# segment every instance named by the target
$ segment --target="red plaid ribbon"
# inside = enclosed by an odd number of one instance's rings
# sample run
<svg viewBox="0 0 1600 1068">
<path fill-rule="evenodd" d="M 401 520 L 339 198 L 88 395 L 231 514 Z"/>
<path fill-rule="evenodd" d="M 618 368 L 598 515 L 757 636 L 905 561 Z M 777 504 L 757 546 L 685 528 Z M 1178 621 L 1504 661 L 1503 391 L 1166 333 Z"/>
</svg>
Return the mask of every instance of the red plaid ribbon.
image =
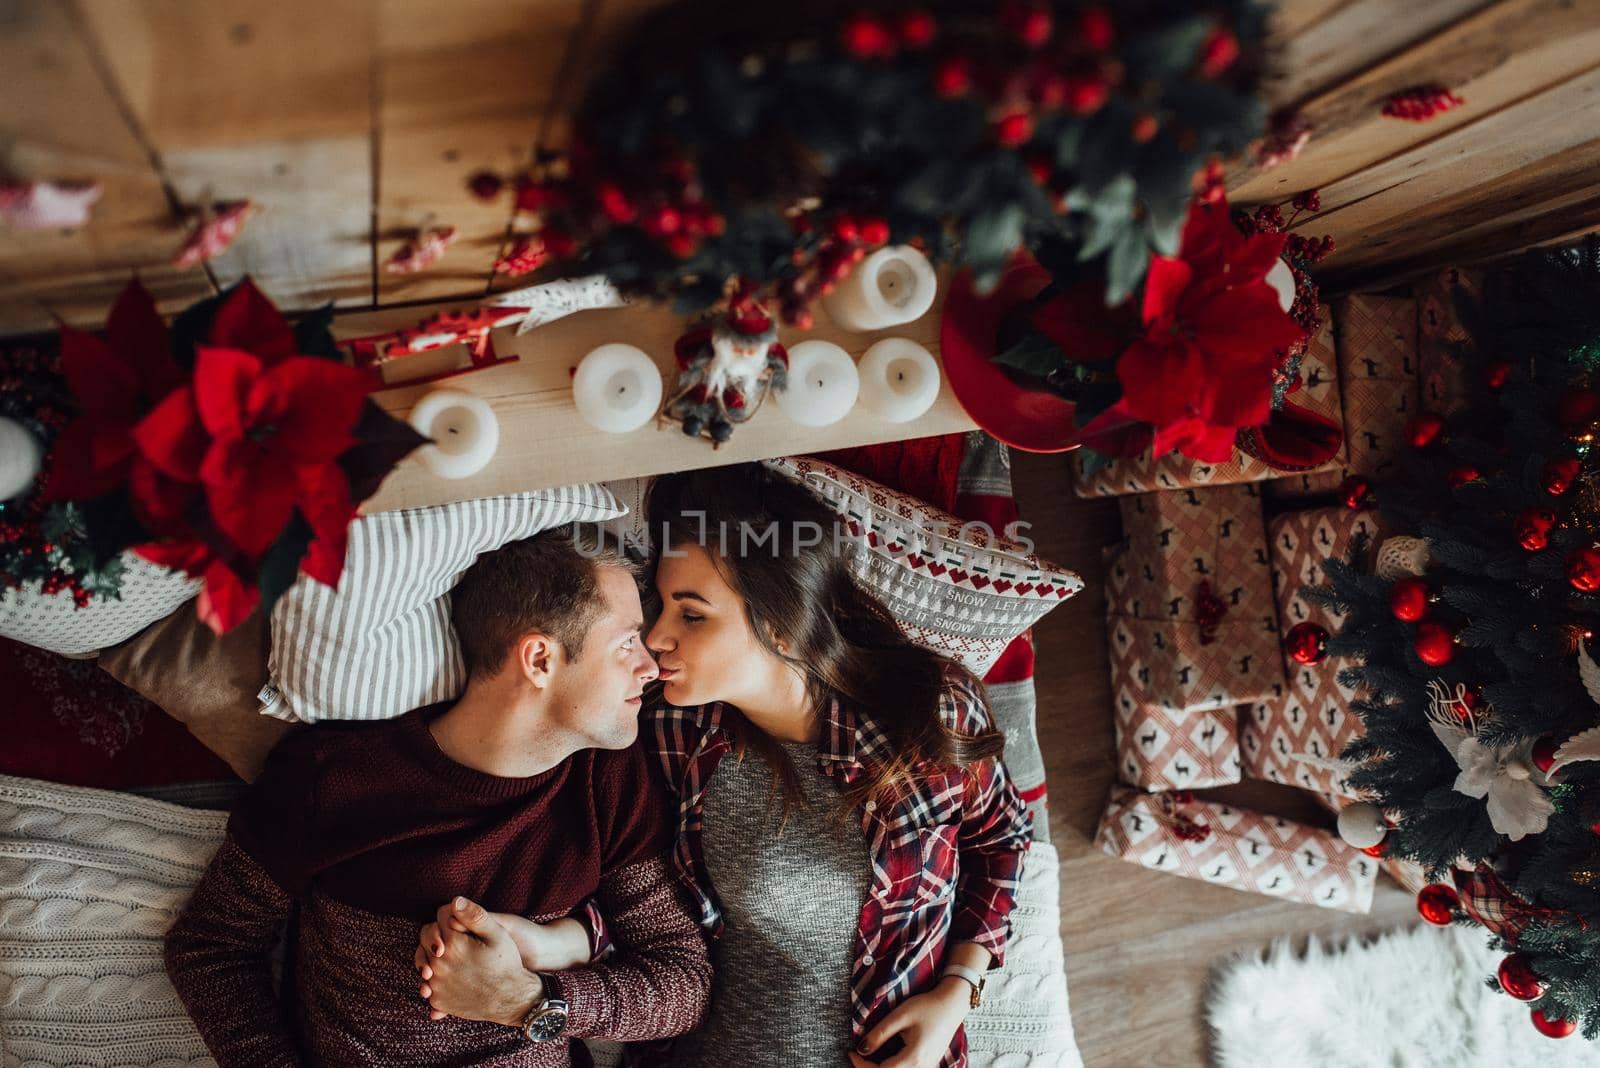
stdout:
<svg viewBox="0 0 1600 1068">
<path fill-rule="evenodd" d="M 1530 921 L 1537 919 L 1558 920 L 1565 918 L 1574 918 L 1585 929 L 1588 924 L 1583 917 L 1563 910 L 1533 905 L 1522 899 L 1490 869 L 1482 866 L 1470 871 L 1457 870 L 1452 873 L 1462 906 L 1472 919 L 1501 937 L 1513 942 Z"/>
</svg>

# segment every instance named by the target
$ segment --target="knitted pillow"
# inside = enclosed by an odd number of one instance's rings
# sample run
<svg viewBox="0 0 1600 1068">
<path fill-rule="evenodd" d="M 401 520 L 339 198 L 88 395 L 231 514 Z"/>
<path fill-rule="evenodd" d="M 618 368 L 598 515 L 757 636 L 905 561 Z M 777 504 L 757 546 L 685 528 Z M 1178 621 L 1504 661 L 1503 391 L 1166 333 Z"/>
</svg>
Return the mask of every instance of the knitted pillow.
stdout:
<svg viewBox="0 0 1600 1068">
<path fill-rule="evenodd" d="M 1084 587 L 1079 575 L 1033 556 L 1029 547 L 980 522 L 968 521 L 843 469 L 810 457 L 788 457 L 763 461 L 774 470 L 803 484 L 839 514 L 851 536 L 840 539 L 840 548 L 850 557 L 857 581 L 884 603 L 914 640 L 964 663 L 981 678 L 997 660 L 1012 640 Z"/>
<path fill-rule="evenodd" d="M 481 553 L 569 522 L 603 522 L 624 515 L 624 507 L 598 483 L 578 485 L 367 516 L 351 524 L 345 567 L 337 591 L 302 575 L 278 601 L 272 612 L 268 686 L 262 690 L 263 712 L 280 718 L 307 722 L 324 719 L 376 720 L 395 717 L 417 707 L 452 698 L 464 690 L 467 676 L 450 622 L 449 592 Z"/>
<path fill-rule="evenodd" d="M 146 561 L 129 551 L 121 555 L 124 569 L 119 600 L 94 599 L 85 608 L 77 609 L 69 593 L 42 594 L 39 582 L 31 582 L 16 590 L 0 590 L 0 636 L 68 656 L 84 657 L 129 638 L 157 620 L 164 618 L 197 594 L 201 581 Z"/>
</svg>

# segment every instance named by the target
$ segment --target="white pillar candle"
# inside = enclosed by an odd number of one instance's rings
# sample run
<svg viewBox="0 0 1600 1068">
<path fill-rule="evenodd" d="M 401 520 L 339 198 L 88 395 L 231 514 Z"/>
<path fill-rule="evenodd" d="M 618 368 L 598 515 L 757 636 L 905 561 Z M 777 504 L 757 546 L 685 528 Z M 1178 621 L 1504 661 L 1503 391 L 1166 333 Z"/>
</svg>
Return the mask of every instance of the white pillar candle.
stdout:
<svg viewBox="0 0 1600 1068">
<path fill-rule="evenodd" d="M 876 343 L 867 350 L 859 365 L 861 402 L 867 407 L 888 421 L 899 423 L 915 420 L 931 407 L 939 393 L 941 377 L 937 362 L 925 348 L 906 338 L 887 338 Z"/>
<path fill-rule="evenodd" d="M 854 331 L 876 330 L 912 322 L 927 313 L 934 301 L 937 285 L 936 275 L 927 257 L 915 248 L 901 245 L 883 248 L 866 257 L 823 301 L 830 317 L 839 325 Z"/>
<path fill-rule="evenodd" d="M 807 340 L 789 349 L 789 364 L 786 389 L 777 394 L 778 405 L 792 420 L 800 425 L 818 427 L 835 423 L 847 414 L 856 401 L 860 386 L 860 378 L 854 362 L 846 351 L 834 343 L 818 340 Z"/>
<path fill-rule="evenodd" d="M 414 429 L 433 440 L 434 444 L 424 446 L 416 452 L 422 463 L 438 476 L 450 479 L 465 478 L 480 471 L 495 454 L 499 438 L 498 421 L 491 407 L 481 396 L 459 390 L 441 389 L 426 394 L 411 412 L 409 422 Z"/>
<path fill-rule="evenodd" d="M 16 420 L 0 417 L 0 501 L 7 500 L 22 494 L 32 486 L 39 472 L 43 457 L 43 448 L 38 438 L 26 427 Z"/>
<path fill-rule="evenodd" d="M 1293 304 L 1296 292 L 1295 277 L 1287 262 L 1279 258 L 1265 276 L 1265 281 L 1275 292 L 1282 310 L 1287 313 Z"/>
<path fill-rule="evenodd" d="M 574 399 L 581 416 L 596 429 L 611 433 L 625 433 L 643 426 L 655 416 L 661 403 L 663 388 L 660 370 L 647 354 L 635 346 L 619 343 L 611 343 L 596 347 L 579 362 L 572 384 Z"/>
</svg>

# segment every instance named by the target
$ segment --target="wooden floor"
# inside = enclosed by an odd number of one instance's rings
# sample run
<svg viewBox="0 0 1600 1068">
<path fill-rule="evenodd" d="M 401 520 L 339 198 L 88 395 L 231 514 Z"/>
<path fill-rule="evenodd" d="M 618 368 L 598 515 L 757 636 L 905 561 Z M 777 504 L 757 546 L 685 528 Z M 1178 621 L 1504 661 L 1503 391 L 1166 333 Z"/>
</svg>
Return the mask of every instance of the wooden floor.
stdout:
<svg viewBox="0 0 1600 1068">
<path fill-rule="evenodd" d="M 1275 937 L 1375 932 L 1417 922 L 1413 897 L 1381 876 L 1371 915 L 1361 916 L 1289 903 L 1144 869 L 1102 854 L 1092 842 L 1098 818 L 1114 776 L 1113 727 L 1105 641 L 1101 551 L 1121 535 L 1115 500 L 1079 500 L 1071 494 L 1067 457 L 1012 452 L 1017 502 L 1040 555 L 1080 572 L 1087 588 L 1036 626 L 1038 726 L 1050 788 L 1050 828 L 1061 857 L 1061 929 L 1065 945 L 1072 1014 L 1079 1045 L 1088 1068 L 1206 1065 L 1209 1057 L 1201 1004 L 1209 969 L 1232 953 L 1267 946 Z M 1331 826 L 1331 818 L 1303 792 L 1273 784 L 1254 782 L 1201 793 L 1253 808 Z"/>
</svg>

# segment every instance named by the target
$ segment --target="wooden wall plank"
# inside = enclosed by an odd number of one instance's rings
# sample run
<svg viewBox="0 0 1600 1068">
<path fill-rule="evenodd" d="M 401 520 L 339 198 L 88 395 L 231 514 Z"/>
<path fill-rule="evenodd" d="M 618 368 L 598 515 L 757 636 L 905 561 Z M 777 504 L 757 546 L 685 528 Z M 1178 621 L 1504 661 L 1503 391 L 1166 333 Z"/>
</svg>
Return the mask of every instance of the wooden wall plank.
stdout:
<svg viewBox="0 0 1600 1068">
<path fill-rule="evenodd" d="M 1440 138 L 1594 67 L 1600 54 L 1600 13 L 1591 5 L 1575 4 L 1568 0 L 1506 0 L 1458 22 L 1395 57 L 1313 98 L 1301 110 L 1313 129 L 1312 138 L 1298 158 L 1262 173 L 1238 169 L 1229 195 L 1237 202 L 1280 199 L 1305 189 L 1323 187 L 1410 150 L 1431 145 Z M 1381 103 L 1398 90 L 1429 81 L 1447 85 L 1465 100 L 1465 105 L 1420 124 L 1383 117 Z"/>
<path fill-rule="evenodd" d="M 202 270 L 176 271 L 168 262 L 178 243 L 162 181 L 120 104 L 103 80 L 91 45 L 73 25 L 73 8 L 50 0 L 12 0 L 0 7 L 0 100 L 7 102 L 0 114 L 0 167 L 19 180 L 75 179 L 101 182 L 104 191 L 85 228 L 69 231 L 31 232 L 0 230 L 0 333 L 20 333 L 49 328 L 57 315 L 77 323 L 98 324 L 121 287 L 137 271 L 169 311 L 213 291 Z"/>
<path fill-rule="evenodd" d="M 1408 152 L 1338 182 L 1323 191 L 1324 213 L 1303 224 L 1308 233 L 1332 233 L 1339 248 L 1323 265 L 1330 274 L 1358 259 L 1367 244 L 1380 238 L 1386 230 L 1430 218 L 1449 228 L 1451 200 L 1470 190 L 1487 197 L 1510 176 L 1526 173 L 1540 161 L 1579 149 L 1595 137 L 1594 124 L 1574 120 L 1574 116 L 1593 115 L 1600 106 L 1600 69 L 1596 69 Z"/>
<path fill-rule="evenodd" d="M 504 173 L 530 163 L 540 123 L 556 88 L 556 76 L 583 12 L 583 0 L 483 0 L 454 4 L 442 35 L 425 30 L 438 8 L 425 0 L 384 0 L 379 9 L 378 220 L 379 303 L 483 295 L 504 240 L 511 211 L 508 195 L 486 202 L 469 195 L 466 179 L 480 168 Z M 422 273 L 401 275 L 384 272 L 382 266 L 413 230 L 429 221 L 458 228 L 457 241 L 436 264 Z"/>
<path fill-rule="evenodd" d="M 84 0 L 84 13 L 129 106 L 157 154 L 169 185 L 186 205 L 249 198 L 258 208 L 232 247 L 209 265 L 219 283 L 229 284 L 248 274 L 285 311 L 304 310 L 331 299 L 341 304 L 372 304 L 372 168 L 371 159 L 373 11 L 369 0 L 329 4 L 321 0 L 212 0 L 204 5 L 181 0 Z"/>
<path fill-rule="evenodd" d="M 1288 35 L 1274 76 L 1267 83 L 1268 100 L 1275 106 L 1296 103 L 1342 82 L 1427 38 L 1432 34 L 1488 4 L 1490 0 L 1431 0 L 1420 4 L 1412 0 L 1354 0 L 1327 11 L 1327 5 L 1299 4 L 1277 18 L 1288 22 L 1282 30 L 1275 21 L 1275 33 Z"/>
<path fill-rule="evenodd" d="M 401 463 L 365 507 L 368 512 L 416 507 L 583 481 L 629 477 L 972 429 L 974 424 L 957 402 L 946 381 L 933 408 L 913 424 L 888 423 L 858 404 L 843 420 L 828 427 L 812 428 L 795 425 L 770 397 L 749 423 L 736 428 L 730 441 L 715 450 L 707 440 L 687 438 L 674 424 L 658 430 L 653 424 L 621 436 L 592 430 L 579 416 L 571 396 L 571 370 L 593 347 L 616 340 L 635 345 L 653 356 L 670 387 L 676 372 L 671 343 L 684 331 L 684 319 L 666 305 L 644 305 L 580 312 L 517 337 L 509 330 L 498 331 L 494 339 L 498 353 L 520 355 L 520 360 L 433 384 L 389 388 L 374 396 L 381 406 L 402 418 L 431 389 L 445 387 L 475 392 L 488 400 L 499 418 L 501 444 L 486 469 L 464 480 L 445 480 L 431 474 L 414 458 Z M 814 331 L 779 331 L 785 345 L 810 337 L 833 341 L 857 357 L 883 336 L 908 336 L 937 355 L 941 300 L 917 322 L 875 334 L 852 333 L 830 324 L 820 306 Z M 334 322 L 337 336 L 354 337 L 409 326 L 430 309 L 412 307 L 342 315 Z"/>
</svg>

